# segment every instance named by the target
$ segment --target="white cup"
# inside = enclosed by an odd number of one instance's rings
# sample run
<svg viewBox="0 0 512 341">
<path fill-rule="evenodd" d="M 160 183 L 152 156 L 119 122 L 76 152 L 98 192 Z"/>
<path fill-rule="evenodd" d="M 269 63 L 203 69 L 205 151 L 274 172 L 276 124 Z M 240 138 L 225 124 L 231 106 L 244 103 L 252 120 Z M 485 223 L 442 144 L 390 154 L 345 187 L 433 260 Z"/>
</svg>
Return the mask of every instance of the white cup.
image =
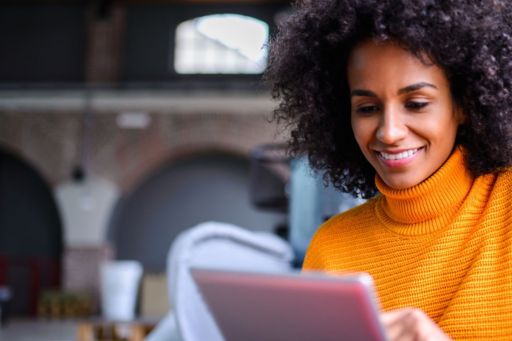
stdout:
<svg viewBox="0 0 512 341">
<path fill-rule="evenodd" d="M 135 312 L 138 290 L 143 271 L 142 266 L 138 261 L 112 261 L 104 263 L 100 266 L 100 278 L 101 304 L 103 316 L 106 320 L 125 321 L 129 321 L 135 319 Z"/>
</svg>

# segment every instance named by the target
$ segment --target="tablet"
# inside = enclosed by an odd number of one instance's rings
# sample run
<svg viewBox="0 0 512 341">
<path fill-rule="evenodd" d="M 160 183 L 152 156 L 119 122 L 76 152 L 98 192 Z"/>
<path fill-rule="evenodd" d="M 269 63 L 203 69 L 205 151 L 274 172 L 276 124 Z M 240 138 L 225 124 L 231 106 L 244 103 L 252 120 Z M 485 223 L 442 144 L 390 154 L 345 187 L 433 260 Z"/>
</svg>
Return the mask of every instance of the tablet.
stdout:
<svg viewBox="0 0 512 341">
<path fill-rule="evenodd" d="M 285 274 L 244 272 L 204 269 L 191 269 L 194 279 L 202 296 L 226 341 L 275 341 L 298 341 L 349 340 L 382 341 L 387 339 L 379 320 L 377 306 L 371 276 L 367 274 L 359 274 L 338 276 L 315 273 L 292 273 Z"/>
</svg>

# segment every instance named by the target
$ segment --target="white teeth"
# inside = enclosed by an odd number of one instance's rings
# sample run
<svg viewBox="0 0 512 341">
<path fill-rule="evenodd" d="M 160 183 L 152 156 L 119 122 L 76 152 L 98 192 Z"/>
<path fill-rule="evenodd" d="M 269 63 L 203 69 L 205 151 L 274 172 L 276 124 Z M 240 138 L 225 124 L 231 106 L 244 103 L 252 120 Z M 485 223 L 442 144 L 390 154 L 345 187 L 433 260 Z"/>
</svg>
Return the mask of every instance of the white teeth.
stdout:
<svg viewBox="0 0 512 341">
<path fill-rule="evenodd" d="M 406 158 L 408 158 L 416 154 L 419 149 L 412 149 L 396 154 L 390 154 L 382 152 L 378 152 L 378 153 L 383 159 L 390 160 L 400 160 Z"/>
</svg>

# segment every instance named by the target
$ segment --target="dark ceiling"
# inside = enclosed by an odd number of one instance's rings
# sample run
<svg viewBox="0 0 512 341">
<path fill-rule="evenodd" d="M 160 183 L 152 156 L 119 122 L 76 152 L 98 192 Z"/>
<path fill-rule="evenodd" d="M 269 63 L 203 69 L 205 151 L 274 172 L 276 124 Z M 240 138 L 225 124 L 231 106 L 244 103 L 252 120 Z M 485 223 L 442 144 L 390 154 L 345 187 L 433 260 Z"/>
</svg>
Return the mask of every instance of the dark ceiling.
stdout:
<svg viewBox="0 0 512 341">
<path fill-rule="evenodd" d="M 267 4 L 271 3 L 276 4 L 288 4 L 294 2 L 291 0 L 2 0 L 0 6 L 11 5 L 24 5 L 59 4 L 63 5 L 76 4 L 87 4 L 99 6 L 108 6 L 116 4 L 135 4 L 142 5 L 146 4 L 150 5 L 159 4 L 177 4 L 181 3 L 186 4 Z"/>
</svg>

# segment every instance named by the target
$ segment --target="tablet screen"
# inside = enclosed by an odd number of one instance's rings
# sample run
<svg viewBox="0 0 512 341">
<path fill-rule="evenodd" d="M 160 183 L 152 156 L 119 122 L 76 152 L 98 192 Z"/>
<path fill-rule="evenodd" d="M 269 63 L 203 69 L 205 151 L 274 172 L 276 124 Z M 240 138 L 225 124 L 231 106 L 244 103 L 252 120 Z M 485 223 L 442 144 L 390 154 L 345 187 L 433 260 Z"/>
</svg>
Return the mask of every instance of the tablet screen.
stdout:
<svg viewBox="0 0 512 341">
<path fill-rule="evenodd" d="M 201 293 L 226 341 L 253 340 L 277 341 L 288 340 L 300 341 L 304 340 L 385 340 L 383 329 L 379 322 L 377 306 L 375 302 L 371 277 L 366 274 L 343 276 L 335 276 L 312 273 L 272 274 L 198 269 L 192 269 L 192 275 Z"/>
</svg>

